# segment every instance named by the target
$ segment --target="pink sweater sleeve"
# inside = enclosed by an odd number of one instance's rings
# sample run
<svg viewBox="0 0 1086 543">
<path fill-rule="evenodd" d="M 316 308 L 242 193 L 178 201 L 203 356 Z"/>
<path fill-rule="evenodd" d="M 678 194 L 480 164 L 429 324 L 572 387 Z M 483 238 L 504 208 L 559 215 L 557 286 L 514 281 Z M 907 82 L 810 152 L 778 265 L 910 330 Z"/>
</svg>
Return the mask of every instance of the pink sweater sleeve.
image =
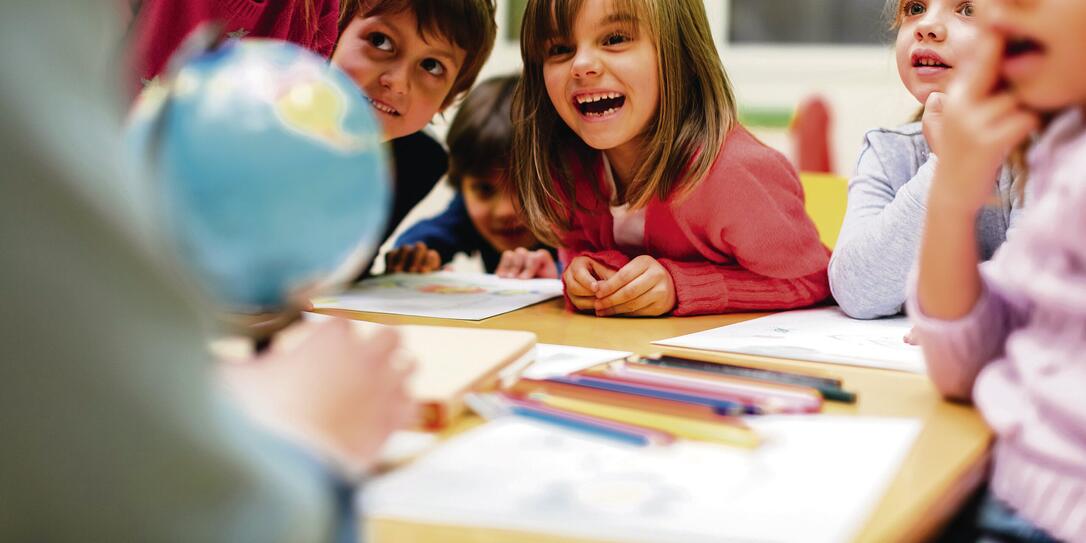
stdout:
<svg viewBox="0 0 1086 543">
<path fill-rule="evenodd" d="M 790 309 L 812 305 L 828 298 L 830 293 L 827 272 L 829 252 L 821 242 L 814 224 L 806 214 L 801 184 L 794 170 L 784 157 L 754 141 L 744 132 L 737 132 L 735 145 L 727 149 L 701 186 L 677 204 L 678 222 L 688 238 L 702 243 L 701 254 L 717 257 L 695 262 L 659 259 L 675 281 L 678 302 L 673 314 L 682 315 L 744 311 Z"/>
<path fill-rule="evenodd" d="M 946 397 L 961 400 L 971 400 L 973 386 L 980 371 L 989 363 L 1003 354 L 1007 336 L 1025 322 L 1025 312 L 1014 308 L 985 282 L 981 295 L 971 311 L 960 319 L 949 321 L 932 318 L 924 314 L 916 295 L 916 274 L 914 269 L 909 281 L 909 294 L 907 300 L 907 312 L 914 326 L 914 336 L 921 345 L 929 375 L 938 390 Z"/>
<path fill-rule="evenodd" d="M 672 314 L 679 316 L 733 312 L 789 309 L 810 306 L 827 298 L 829 290 L 825 269 L 804 276 L 788 279 L 768 277 L 734 265 L 720 265 L 704 262 L 682 262 L 663 258 L 658 260 L 671 275 L 675 286 L 677 302 Z"/>
</svg>

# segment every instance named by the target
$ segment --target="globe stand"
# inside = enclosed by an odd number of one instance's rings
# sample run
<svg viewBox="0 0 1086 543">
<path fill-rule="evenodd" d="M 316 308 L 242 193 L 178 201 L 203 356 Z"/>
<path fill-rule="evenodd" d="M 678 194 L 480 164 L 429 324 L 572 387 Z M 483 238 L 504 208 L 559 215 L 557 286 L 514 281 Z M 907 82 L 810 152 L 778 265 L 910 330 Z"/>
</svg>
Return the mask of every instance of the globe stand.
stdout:
<svg viewBox="0 0 1086 543">
<path fill-rule="evenodd" d="M 293 306 L 276 312 L 258 313 L 224 313 L 219 315 L 219 321 L 228 334 L 245 337 L 253 341 L 254 352 L 259 354 L 266 351 L 270 346 L 276 334 L 301 318 L 301 307 Z"/>
</svg>

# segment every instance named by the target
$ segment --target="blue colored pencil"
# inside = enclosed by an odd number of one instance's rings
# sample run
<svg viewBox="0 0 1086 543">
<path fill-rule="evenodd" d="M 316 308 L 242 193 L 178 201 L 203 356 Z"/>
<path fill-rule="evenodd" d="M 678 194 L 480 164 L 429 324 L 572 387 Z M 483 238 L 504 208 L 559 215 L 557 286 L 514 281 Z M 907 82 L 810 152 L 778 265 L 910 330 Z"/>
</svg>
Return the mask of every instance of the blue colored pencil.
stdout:
<svg viewBox="0 0 1086 543">
<path fill-rule="evenodd" d="M 630 428 L 615 422 L 598 420 L 586 416 L 560 411 L 544 406 L 537 407 L 525 405 L 521 402 L 516 402 L 511 407 L 511 411 L 516 415 L 618 441 L 639 446 L 646 446 L 654 443 L 671 441 L 656 439 L 657 432 L 653 431 Z"/>
<path fill-rule="evenodd" d="M 743 403 L 715 398 L 708 396 L 676 391 L 670 391 L 659 388 L 620 382 L 594 377 L 572 376 L 570 377 L 556 377 L 548 379 L 555 382 L 655 398 L 710 406 L 715 412 L 725 415 L 734 415 L 758 412 L 758 407 L 751 405 L 744 405 Z"/>
</svg>

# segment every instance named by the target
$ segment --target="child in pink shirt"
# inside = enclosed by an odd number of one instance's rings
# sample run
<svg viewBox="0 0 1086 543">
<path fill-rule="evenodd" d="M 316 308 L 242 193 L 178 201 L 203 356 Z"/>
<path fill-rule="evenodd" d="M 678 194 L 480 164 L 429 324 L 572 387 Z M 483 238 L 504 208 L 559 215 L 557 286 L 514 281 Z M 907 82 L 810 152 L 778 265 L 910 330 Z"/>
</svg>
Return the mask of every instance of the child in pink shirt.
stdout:
<svg viewBox="0 0 1086 543">
<path fill-rule="evenodd" d="M 932 146 L 939 158 L 928 203 L 928 213 L 915 288 L 908 302 L 933 383 L 948 397 L 973 400 L 997 435 L 990 498 L 981 511 L 979 527 L 985 536 L 1024 541 L 1086 541 L 1086 219 L 1086 73 L 1082 52 L 1086 50 L 1086 3 L 1079 0 L 990 1 L 980 11 L 985 33 L 970 71 L 933 105 L 942 113 Z M 1054 118 L 1029 152 L 1029 175 L 1024 194 L 1028 205 L 1020 227 L 989 263 L 978 267 L 974 236 L 976 215 L 991 195 L 991 180 L 1007 153 L 1022 143 L 1048 118 Z"/>
</svg>

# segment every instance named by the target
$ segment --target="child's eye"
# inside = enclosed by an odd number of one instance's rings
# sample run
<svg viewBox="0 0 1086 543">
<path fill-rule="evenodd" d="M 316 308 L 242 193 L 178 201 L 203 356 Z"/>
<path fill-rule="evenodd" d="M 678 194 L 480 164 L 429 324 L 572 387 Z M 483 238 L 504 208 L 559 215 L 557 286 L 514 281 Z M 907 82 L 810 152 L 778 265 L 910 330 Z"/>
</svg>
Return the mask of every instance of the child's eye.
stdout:
<svg viewBox="0 0 1086 543">
<path fill-rule="evenodd" d="M 926 7 L 923 3 L 916 1 L 911 1 L 906 4 L 903 9 L 905 16 L 914 16 L 919 15 L 925 12 Z"/>
<path fill-rule="evenodd" d="M 446 72 L 444 65 L 435 59 L 432 58 L 428 58 L 423 60 L 420 64 L 423 69 L 432 75 L 439 76 L 445 74 Z"/>
<path fill-rule="evenodd" d="M 615 33 L 606 37 L 602 43 L 606 46 L 612 46 L 621 44 L 632 40 L 630 37 L 624 34 L 620 33 Z"/>
<path fill-rule="evenodd" d="M 470 186 L 477 198 L 484 200 L 489 199 L 495 195 L 496 191 L 494 186 L 488 183 L 475 183 Z"/>
<path fill-rule="evenodd" d="M 958 10 L 961 15 L 968 17 L 973 17 L 975 14 L 975 8 L 972 2 L 965 2 L 960 6 Z"/>
<path fill-rule="evenodd" d="M 392 43 L 390 38 L 385 34 L 378 32 L 371 33 L 366 39 L 374 47 L 383 51 L 392 51 Z"/>
<path fill-rule="evenodd" d="M 547 56 L 550 57 L 562 56 L 570 54 L 574 50 L 570 46 L 562 44 L 554 44 L 547 48 Z"/>
</svg>

